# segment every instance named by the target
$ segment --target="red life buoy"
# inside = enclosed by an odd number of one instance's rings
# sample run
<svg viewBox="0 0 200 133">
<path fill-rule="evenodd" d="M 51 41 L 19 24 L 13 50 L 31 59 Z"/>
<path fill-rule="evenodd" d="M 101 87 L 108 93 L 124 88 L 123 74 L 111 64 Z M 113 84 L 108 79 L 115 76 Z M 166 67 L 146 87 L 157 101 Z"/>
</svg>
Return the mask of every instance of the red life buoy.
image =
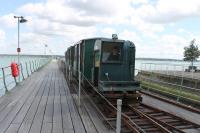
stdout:
<svg viewBox="0 0 200 133">
<path fill-rule="evenodd" d="M 11 65 L 12 76 L 15 77 L 17 77 L 19 74 L 19 70 L 18 65 L 14 62 L 12 62 Z"/>
</svg>

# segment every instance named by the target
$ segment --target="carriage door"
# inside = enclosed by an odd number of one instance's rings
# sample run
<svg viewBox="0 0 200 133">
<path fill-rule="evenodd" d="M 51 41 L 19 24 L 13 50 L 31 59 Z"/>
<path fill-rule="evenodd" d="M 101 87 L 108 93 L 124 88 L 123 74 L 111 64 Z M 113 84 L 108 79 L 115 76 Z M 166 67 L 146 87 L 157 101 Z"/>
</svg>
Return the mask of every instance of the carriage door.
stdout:
<svg viewBox="0 0 200 133">
<path fill-rule="evenodd" d="M 97 86 L 98 86 L 99 74 L 100 58 L 100 52 L 99 51 L 95 51 L 94 56 L 95 57 L 94 60 L 94 85 Z"/>
<path fill-rule="evenodd" d="M 101 58 L 100 54 L 101 56 L 100 52 L 101 53 L 100 49 L 101 51 L 101 40 L 96 40 L 94 48 L 94 60 L 93 75 L 93 82 L 95 86 L 98 86 L 99 77 L 99 73 L 100 61 L 100 56 Z"/>
</svg>

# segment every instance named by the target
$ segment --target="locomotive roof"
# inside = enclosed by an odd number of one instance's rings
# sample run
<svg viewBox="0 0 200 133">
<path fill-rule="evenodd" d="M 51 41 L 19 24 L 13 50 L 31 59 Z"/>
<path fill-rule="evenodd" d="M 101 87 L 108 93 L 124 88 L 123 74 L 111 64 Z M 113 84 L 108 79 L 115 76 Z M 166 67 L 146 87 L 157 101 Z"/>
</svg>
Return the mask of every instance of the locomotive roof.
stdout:
<svg viewBox="0 0 200 133">
<path fill-rule="evenodd" d="M 75 44 L 75 45 L 80 43 L 81 41 L 90 40 L 96 40 L 109 41 L 114 40 L 111 38 L 99 37 L 95 37 L 93 38 L 89 38 L 83 39 L 79 41 L 76 43 Z M 115 39 L 116 42 L 124 42 L 126 40 Z"/>
<path fill-rule="evenodd" d="M 74 44 L 73 45 L 73 46 L 69 46 L 68 49 L 74 46 L 81 43 L 82 41 L 89 40 L 96 40 L 109 41 L 114 40 L 112 38 L 98 37 L 92 37 L 94 38 L 89 38 L 83 39 L 79 41 Z M 126 40 L 115 39 L 115 42 L 123 42 Z"/>
</svg>

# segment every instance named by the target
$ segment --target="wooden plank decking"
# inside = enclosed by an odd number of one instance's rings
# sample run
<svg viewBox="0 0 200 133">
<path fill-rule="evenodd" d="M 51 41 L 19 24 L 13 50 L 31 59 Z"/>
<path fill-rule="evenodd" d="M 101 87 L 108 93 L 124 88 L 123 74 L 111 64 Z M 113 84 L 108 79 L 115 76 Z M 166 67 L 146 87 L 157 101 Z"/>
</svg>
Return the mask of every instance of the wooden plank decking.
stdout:
<svg viewBox="0 0 200 133">
<path fill-rule="evenodd" d="M 48 65 L 42 69 L 35 73 L 29 78 L 13 89 L 10 93 L 5 95 L 0 98 L 0 133 L 17 133 L 15 132 L 24 133 L 49 133 L 47 132 L 56 133 L 70 133 L 101 132 L 98 131 L 94 122 L 89 122 L 88 119 L 89 118 L 85 113 L 84 117 L 80 115 L 73 100 L 66 82 L 63 75 L 59 70 L 56 62 L 53 62 Z M 88 123 L 94 123 L 93 125 L 88 126 Z M 85 118 L 85 120 L 82 119 Z"/>
</svg>

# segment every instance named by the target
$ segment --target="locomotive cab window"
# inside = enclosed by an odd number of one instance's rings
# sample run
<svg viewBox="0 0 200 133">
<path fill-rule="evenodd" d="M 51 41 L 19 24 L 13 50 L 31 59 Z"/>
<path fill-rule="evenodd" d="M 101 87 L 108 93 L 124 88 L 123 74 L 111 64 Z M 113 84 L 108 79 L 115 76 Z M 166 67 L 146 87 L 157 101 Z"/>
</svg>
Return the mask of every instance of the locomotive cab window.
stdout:
<svg viewBox="0 0 200 133">
<path fill-rule="evenodd" d="M 103 42 L 102 49 L 102 62 L 105 63 L 120 63 L 122 58 L 122 46 L 124 46 L 120 43 L 112 42 Z"/>
</svg>

